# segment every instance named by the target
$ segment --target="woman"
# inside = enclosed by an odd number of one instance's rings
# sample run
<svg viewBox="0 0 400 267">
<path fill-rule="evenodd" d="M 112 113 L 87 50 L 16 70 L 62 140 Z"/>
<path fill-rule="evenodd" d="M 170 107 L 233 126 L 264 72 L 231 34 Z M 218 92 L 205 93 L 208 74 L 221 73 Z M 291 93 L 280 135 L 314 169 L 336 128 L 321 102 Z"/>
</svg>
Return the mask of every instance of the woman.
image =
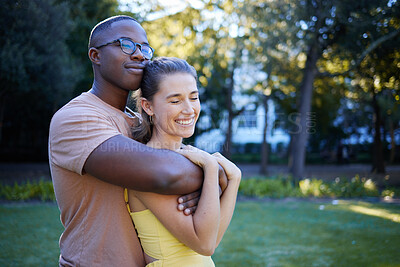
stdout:
<svg viewBox="0 0 400 267">
<path fill-rule="evenodd" d="M 189 137 L 193 134 L 200 110 L 199 93 L 197 87 L 197 77 L 195 69 L 182 59 L 174 58 L 158 58 L 147 64 L 145 69 L 138 102 L 143 120 L 141 126 L 133 130 L 133 138 L 142 142 L 153 148 L 175 150 L 203 168 L 204 178 L 201 196 L 195 214 L 187 216 L 176 210 L 176 196 L 161 195 L 148 192 L 129 191 L 125 190 L 127 205 L 142 245 L 145 255 L 147 266 L 214 266 L 211 256 L 221 240 L 229 224 L 233 214 L 237 192 L 241 177 L 241 172 L 235 165 L 218 153 L 213 155 L 190 146 L 184 146 L 181 139 Z M 218 172 L 219 165 L 223 166 L 228 178 L 228 185 L 220 199 L 219 195 Z"/>
</svg>

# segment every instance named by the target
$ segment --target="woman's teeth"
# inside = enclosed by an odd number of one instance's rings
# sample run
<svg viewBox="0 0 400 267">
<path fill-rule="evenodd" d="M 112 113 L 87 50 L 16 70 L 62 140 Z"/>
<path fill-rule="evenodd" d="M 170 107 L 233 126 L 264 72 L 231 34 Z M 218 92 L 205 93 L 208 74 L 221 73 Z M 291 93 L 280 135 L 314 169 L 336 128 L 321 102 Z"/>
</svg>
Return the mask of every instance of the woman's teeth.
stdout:
<svg viewBox="0 0 400 267">
<path fill-rule="evenodd" d="M 176 120 L 177 123 L 183 125 L 189 125 L 193 123 L 194 119 L 192 118 L 193 119 L 185 120 Z"/>
</svg>

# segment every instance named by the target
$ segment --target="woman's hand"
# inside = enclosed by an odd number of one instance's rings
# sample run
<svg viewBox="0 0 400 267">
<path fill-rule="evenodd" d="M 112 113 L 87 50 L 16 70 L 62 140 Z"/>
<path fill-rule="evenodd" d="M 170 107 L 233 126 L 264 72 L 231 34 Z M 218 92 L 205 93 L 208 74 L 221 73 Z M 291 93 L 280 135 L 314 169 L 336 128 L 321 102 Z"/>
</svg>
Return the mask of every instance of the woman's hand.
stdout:
<svg viewBox="0 0 400 267">
<path fill-rule="evenodd" d="M 217 161 L 224 169 L 228 180 L 240 180 L 242 175 L 241 172 L 241 170 L 232 162 L 227 159 L 222 155 L 218 152 L 215 153 L 211 155 L 217 160 Z"/>
<path fill-rule="evenodd" d="M 215 157 L 204 151 L 189 145 L 187 145 L 180 149 L 176 150 L 176 152 L 184 156 L 197 165 L 204 169 L 209 166 L 217 166 L 217 161 Z"/>
</svg>

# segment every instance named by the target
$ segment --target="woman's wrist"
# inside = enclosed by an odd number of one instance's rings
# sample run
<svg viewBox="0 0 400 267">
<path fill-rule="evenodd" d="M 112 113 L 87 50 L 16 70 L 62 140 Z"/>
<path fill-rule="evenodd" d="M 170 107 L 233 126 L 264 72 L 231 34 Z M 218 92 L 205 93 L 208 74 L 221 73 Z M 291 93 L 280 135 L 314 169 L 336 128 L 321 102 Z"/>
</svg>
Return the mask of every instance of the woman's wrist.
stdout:
<svg viewBox="0 0 400 267">
<path fill-rule="evenodd" d="M 217 161 L 210 157 L 203 162 L 203 166 L 202 166 L 205 172 L 211 172 L 211 171 L 216 173 L 218 175 L 216 175 L 218 178 L 219 165 Z"/>
</svg>

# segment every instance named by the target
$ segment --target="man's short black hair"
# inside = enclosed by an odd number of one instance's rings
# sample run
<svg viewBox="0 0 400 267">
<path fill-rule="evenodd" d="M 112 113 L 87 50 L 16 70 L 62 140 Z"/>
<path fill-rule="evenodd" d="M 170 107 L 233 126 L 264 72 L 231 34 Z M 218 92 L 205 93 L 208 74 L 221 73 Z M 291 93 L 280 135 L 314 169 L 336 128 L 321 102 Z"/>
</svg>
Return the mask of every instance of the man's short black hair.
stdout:
<svg viewBox="0 0 400 267">
<path fill-rule="evenodd" d="M 129 16 L 125 15 L 116 15 L 118 16 L 113 16 L 106 19 L 100 22 L 96 25 L 94 27 L 91 32 L 89 39 L 89 44 L 88 46 L 89 48 L 95 46 L 95 40 L 97 37 L 98 36 L 106 30 L 110 28 L 112 23 L 123 20 L 132 20 L 138 23 L 139 22 L 135 19 Z"/>
</svg>

